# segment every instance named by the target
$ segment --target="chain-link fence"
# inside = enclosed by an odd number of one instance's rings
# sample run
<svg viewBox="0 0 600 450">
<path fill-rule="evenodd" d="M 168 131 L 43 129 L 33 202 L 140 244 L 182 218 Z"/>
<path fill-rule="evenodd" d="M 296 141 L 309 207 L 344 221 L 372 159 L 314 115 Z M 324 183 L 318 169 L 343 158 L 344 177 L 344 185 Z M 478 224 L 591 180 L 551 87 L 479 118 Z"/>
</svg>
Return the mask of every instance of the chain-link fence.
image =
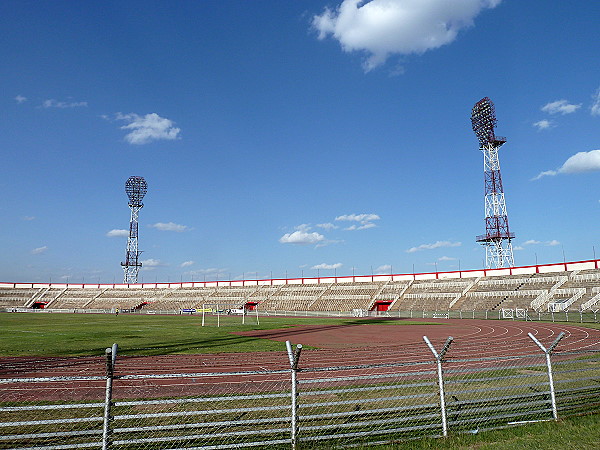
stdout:
<svg viewBox="0 0 600 450">
<path fill-rule="evenodd" d="M 261 311 L 261 315 L 267 316 L 302 317 L 381 317 L 421 319 L 425 318 L 442 319 L 489 319 L 535 321 L 585 323 L 600 323 L 600 310 L 588 310 L 584 311 L 574 310 L 549 311 L 545 312 L 516 308 L 505 309 L 487 310 L 405 310 L 383 311 L 356 309 L 350 311 L 346 310 L 334 311 L 287 311 L 283 310 L 273 311 Z"/>
<path fill-rule="evenodd" d="M 0 380 L 0 448 L 28 448 L 32 447 L 73 448 L 82 448 L 90 446 L 101 446 L 104 420 L 106 387 L 108 378 L 102 375 L 102 358 L 86 359 L 85 366 L 97 369 L 98 376 L 80 375 L 71 376 L 27 377 L 6 378 L 26 371 L 26 366 L 16 360 L 3 362 Z M 59 373 L 65 368 L 59 364 L 49 367 L 50 372 Z M 43 364 L 43 361 L 33 361 L 33 364 Z M 71 367 L 71 372 L 78 371 L 76 367 Z"/>
<path fill-rule="evenodd" d="M 353 317 L 372 317 L 452 319 L 487 319 L 558 322 L 581 323 L 600 323 L 600 309 L 594 310 L 581 310 L 539 311 L 517 308 L 501 308 L 493 310 L 404 310 L 384 311 L 357 309 L 351 310 L 327 311 L 273 310 L 258 310 L 248 311 L 244 314 L 232 313 L 232 310 L 224 310 L 222 314 L 213 312 L 204 315 L 204 326 L 230 326 L 240 324 L 260 324 L 261 318 L 274 317 L 332 317 L 336 318 Z M 43 314 L 52 313 L 103 314 L 115 314 L 114 310 L 108 309 L 34 309 L 21 307 L 17 308 L 0 308 L 0 312 L 10 312 Z M 202 316 L 202 310 L 155 310 L 149 311 L 143 310 L 129 311 L 121 313 L 140 315 L 182 315 L 180 314 Z"/>
<path fill-rule="evenodd" d="M 189 365 L 177 372 L 162 361 L 148 362 L 148 358 L 117 358 L 116 344 L 101 357 L 57 360 L 53 362 L 30 360 L 31 372 L 42 376 L 44 371 L 58 376 L 27 377 L 18 360 L 5 366 L 0 373 L 0 448 L 56 449 L 79 448 L 127 449 L 280 447 L 285 448 L 341 447 L 390 442 L 462 432 L 472 433 L 600 410 L 600 342 L 561 336 L 543 343 L 532 335 L 502 341 L 458 340 L 424 341 L 395 347 L 386 346 L 325 352 L 314 350 L 306 351 L 287 343 L 287 353 L 275 353 L 271 358 L 255 357 L 234 361 L 241 356 L 232 354 L 225 360 L 208 356 L 191 358 L 190 362 L 205 360 L 204 365 Z"/>
</svg>

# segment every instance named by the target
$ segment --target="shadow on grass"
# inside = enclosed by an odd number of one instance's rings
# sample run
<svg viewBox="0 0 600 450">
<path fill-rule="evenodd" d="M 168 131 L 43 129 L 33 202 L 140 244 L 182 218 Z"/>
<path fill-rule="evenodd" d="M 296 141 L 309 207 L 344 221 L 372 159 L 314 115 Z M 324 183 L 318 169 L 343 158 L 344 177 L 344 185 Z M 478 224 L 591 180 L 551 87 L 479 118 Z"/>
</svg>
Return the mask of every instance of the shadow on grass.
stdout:
<svg viewBox="0 0 600 450">
<path fill-rule="evenodd" d="M 214 335 L 201 339 L 193 339 L 168 343 L 160 343 L 144 346 L 128 347 L 125 341 L 119 351 L 119 354 L 129 356 L 139 355 L 154 356 L 173 354 L 198 353 L 276 351 L 280 350 L 285 351 L 285 347 L 281 345 L 281 339 L 290 336 L 304 335 L 322 331 L 340 330 L 363 325 L 387 324 L 407 320 L 396 318 L 383 317 L 381 318 L 361 318 L 345 320 L 341 323 L 325 325 L 289 325 L 285 328 L 279 328 L 271 330 L 234 331 L 224 331 L 225 335 Z M 416 324 L 439 325 L 439 323 L 417 322 L 407 322 L 407 324 Z M 103 353 L 105 348 L 96 348 L 89 351 Z M 308 349 L 312 347 L 304 346 Z"/>
<path fill-rule="evenodd" d="M 307 335 L 317 332 L 342 330 L 363 325 L 371 325 L 386 324 L 398 322 L 406 322 L 407 325 L 441 325 L 440 323 L 432 322 L 421 322 L 407 321 L 407 319 L 383 317 L 385 318 L 360 318 L 348 320 L 344 320 L 342 323 L 325 325 L 300 325 L 287 328 L 281 328 L 269 330 L 260 330 L 233 332 L 237 335 L 250 336 L 257 338 L 279 340 L 290 336 Z"/>
</svg>

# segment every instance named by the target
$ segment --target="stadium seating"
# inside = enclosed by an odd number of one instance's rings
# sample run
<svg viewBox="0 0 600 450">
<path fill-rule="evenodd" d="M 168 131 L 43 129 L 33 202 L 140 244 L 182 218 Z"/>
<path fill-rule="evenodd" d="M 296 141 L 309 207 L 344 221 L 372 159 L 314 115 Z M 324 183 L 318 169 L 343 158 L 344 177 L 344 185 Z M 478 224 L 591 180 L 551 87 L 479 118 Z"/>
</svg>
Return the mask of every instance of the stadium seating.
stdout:
<svg viewBox="0 0 600 450">
<path fill-rule="evenodd" d="M 360 281 L 325 279 L 290 280 L 287 284 L 284 280 L 273 280 L 270 284 L 228 285 L 209 283 L 205 286 L 194 286 L 190 283 L 163 285 L 132 285 L 128 287 L 121 285 L 29 285 L 4 283 L 0 285 L 0 310 L 43 308 L 53 310 L 80 310 L 113 311 L 117 308 L 130 311 L 180 312 L 184 310 L 202 308 L 206 305 L 218 305 L 219 309 L 241 308 L 248 304 L 257 305 L 260 311 L 271 312 L 285 311 L 346 312 L 355 310 L 424 311 L 474 310 L 496 311 L 507 308 L 518 308 L 533 311 L 564 310 L 600 310 L 600 268 L 542 273 L 523 273 L 519 275 L 479 276 L 456 278 L 400 279 L 391 276 L 365 277 Z"/>
<path fill-rule="evenodd" d="M 0 289 L 0 307 L 9 308 L 22 307 L 40 291 L 37 289 L 21 289 L 8 288 L 4 289 Z"/>
</svg>

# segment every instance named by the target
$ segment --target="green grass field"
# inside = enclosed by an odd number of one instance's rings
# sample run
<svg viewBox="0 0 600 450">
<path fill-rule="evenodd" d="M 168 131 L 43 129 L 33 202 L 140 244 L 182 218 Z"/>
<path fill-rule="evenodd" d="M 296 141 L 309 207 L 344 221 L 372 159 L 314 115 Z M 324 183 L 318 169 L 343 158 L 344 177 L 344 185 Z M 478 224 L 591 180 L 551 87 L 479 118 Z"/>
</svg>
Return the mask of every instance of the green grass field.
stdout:
<svg viewBox="0 0 600 450">
<path fill-rule="evenodd" d="M 477 434 L 453 434 L 446 438 L 426 438 L 394 445 L 387 444 L 379 447 L 363 447 L 375 449 L 398 449 L 409 448 L 417 450 L 435 449 L 446 450 L 470 449 L 485 450 L 561 450 L 565 449 L 594 450 L 600 448 L 600 414 L 588 414 L 590 415 L 570 417 L 557 422 L 551 421 L 531 424 L 505 429 L 489 431 Z"/>
<path fill-rule="evenodd" d="M 282 328 L 298 325 L 343 325 L 368 324 L 378 323 L 396 325 L 424 324 L 429 322 L 390 321 L 385 319 L 353 319 L 285 317 L 260 317 L 260 325 L 252 324 L 256 322 L 256 318 L 246 317 L 248 325 L 241 325 L 241 316 L 221 316 L 221 327 L 216 327 L 216 317 L 210 317 L 210 326 L 201 327 L 202 318 L 198 315 L 156 315 L 60 314 L 40 313 L 36 314 L 2 313 L 0 317 L 0 356 L 77 356 L 100 355 L 115 342 L 119 344 L 119 355 L 199 354 L 204 353 L 230 352 L 281 351 L 285 348 L 282 343 L 263 339 L 234 335 L 234 331 L 264 330 Z"/>
</svg>

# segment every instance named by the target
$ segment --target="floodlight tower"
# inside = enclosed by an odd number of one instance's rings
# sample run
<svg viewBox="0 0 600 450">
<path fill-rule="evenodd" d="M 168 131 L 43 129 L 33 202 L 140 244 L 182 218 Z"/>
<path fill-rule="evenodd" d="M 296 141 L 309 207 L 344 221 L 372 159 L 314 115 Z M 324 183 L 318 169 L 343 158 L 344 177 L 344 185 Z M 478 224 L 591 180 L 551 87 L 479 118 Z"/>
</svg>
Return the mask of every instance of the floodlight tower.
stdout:
<svg viewBox="0 0 600 450">
<path fill-rule="evenodd" d="M 480 149 L 484 155 L 485 214 L 486 234 L 477 236 L 476 241 L 481 243 L 486 249 L 486 268 L 514 267 L 514 258 L 511 240 L 516 236 L 509 231 L 508 219 L 498 156 L 498 151 L 507 139 L 503 137 L 495 136 L 494 129 L 497 122 L 494 103 L 486 96 L 474 105 L 471 117 L 472 127 L 479 141 Z"/>
<path fill-rule="evenodd" d="M 127 245 L 125 262 L 121 262 L 124 272 L 124 284 L 133 284 L 137 283 L 139 269 L 143 265 L 139 260 L 140 251 L 138 251 L 138 221 L 139 211 L 143 206 L 142 200 L 147 191 L 147 183 L 143 177 L 135 176 L 130 176 L 126 182 L 125 189 L 129 199 L 129 205 L 131 212 L 129 235 Z"/>
</svg>

